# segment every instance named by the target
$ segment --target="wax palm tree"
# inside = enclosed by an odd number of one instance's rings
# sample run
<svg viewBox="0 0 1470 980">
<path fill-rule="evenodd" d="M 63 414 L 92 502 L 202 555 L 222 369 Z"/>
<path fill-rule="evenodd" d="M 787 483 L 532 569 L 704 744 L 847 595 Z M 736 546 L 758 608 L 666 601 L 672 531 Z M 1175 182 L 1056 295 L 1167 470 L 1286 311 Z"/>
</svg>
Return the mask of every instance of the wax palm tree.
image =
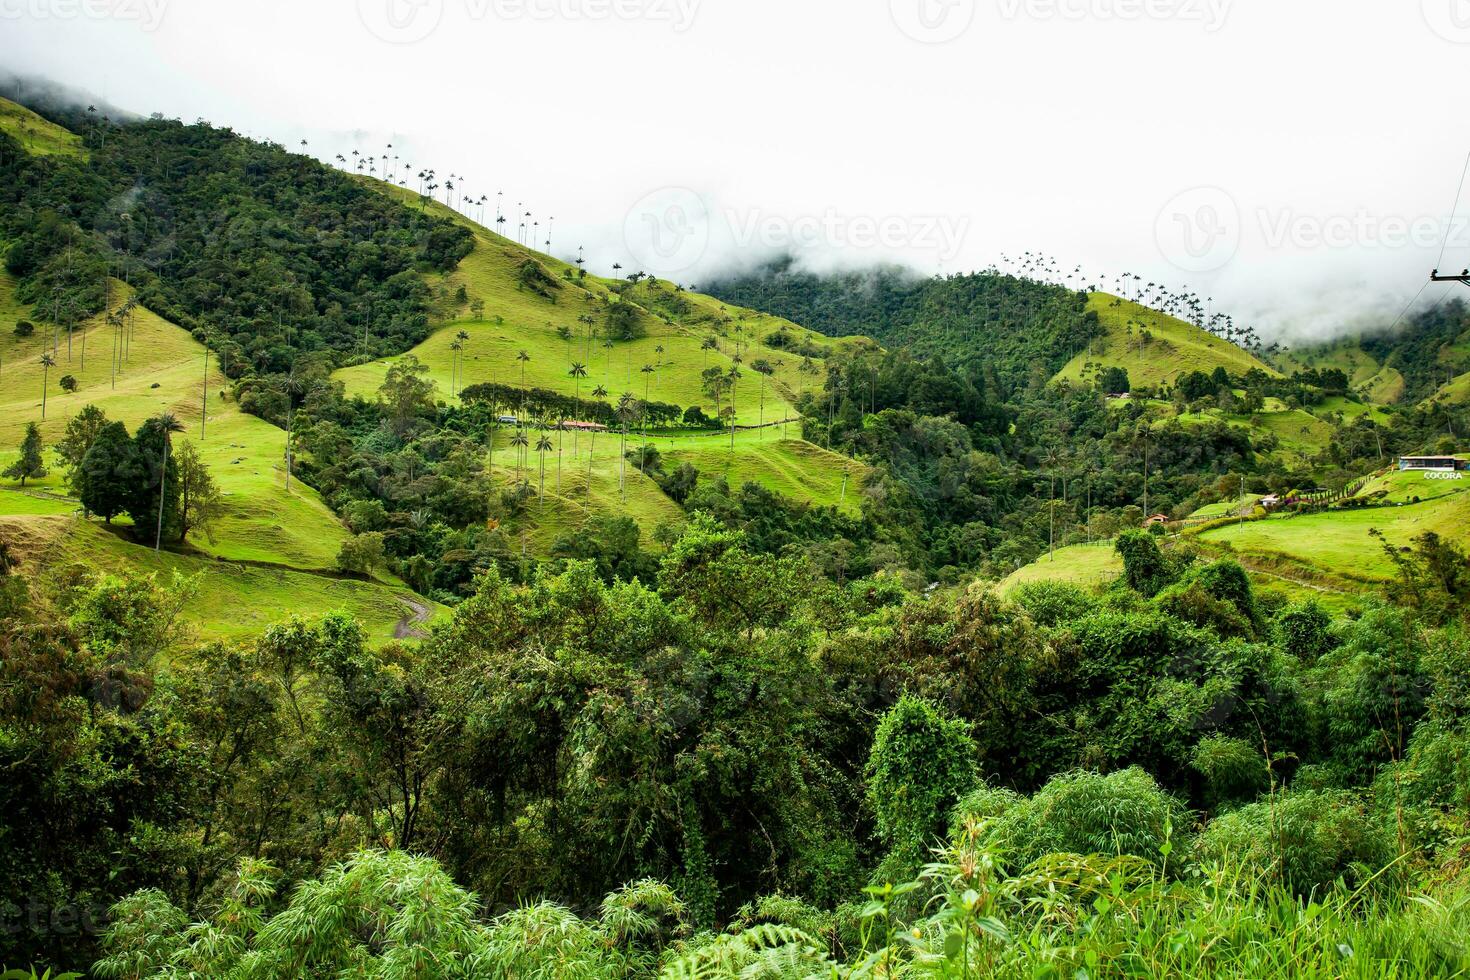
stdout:
<svg viewBox="0 0 1470 980">
<path fill-rule="evenodd" d="M 738 366 L 739 355 L 735 356 L 737 364 L 733 364 L 726 374 L 726 378 L 728 382 L 730 397 L 730 451 L 734 449 L 736 402 L 736 389 L 738 380 L 743 376 Z"/>
<path fill-rule="evenodd" d="M 169 461 L 172 434 L 184 432 L 184 425 L 170 412 L 165 412 L 156 418 L 163 433 L 164 450 L 163 463 L 160 473 L 160 498 L 155 546 L 155 553 L 160 549 L 164 513 L 167 465 Z"/>
<path fill-rule="evenodd" d="M 639 370 L 645 376 L 645 391 L 642 434 L 643 432 L 643 446 L 646 451 L 647 439 L 646 427 L 648 414 L 647 409 L 647 405 L 649 401 L 649 380 L 655 369 L 652 365 L 646 364 Z"/>
<path fill-rule="evenodd" d="M 530 361 L 530 356 L 523 348 L 516 353 L 516 359 L 520 364 L 520 382 L 522 406 L 522 410 L 524 413 L 525 399 L 525 369 L 526 363 Z"/>
<path fill-rule="evenodd" d="M 590 499 L 590 490 L 592 475 L 592 468 L 595 455 L 595 445 L 596 429 L 591 429 L 589 433 L 589 445 L 588 478 L 587 494 Z M 608 394 L 607 390 L 603 385 L 599 384 L 593 388 L 591 395 L 598 400 L 604 400 Z"/>
<path fill-rule="evenodd" d="M 470 338 L 470 334 L 466 331 L 462 329 L 456 333 L 456 340 L 461 351 L 467 346 L 467 342 Z M 464 366 L 463 354 L 461 353 L 459 357 L 458 384 L 462 388 L 463 381 L 462 381 Z M 452 394 L 457 390 L 452 382 Z"/>
<path fill-rule="evenodd" d="M 620 396 L 617 408 L 620 424 L 619 484 L 621 493 L 625 500 L 626 486 L 625 474 L 626 466 L 626 440 L 628 429 L 628 423 L 635 411 L 636 397 L 630 392 L 625 392 Z"/>
<path fill-rule="evenodd" d="M 527 435 L 524 429 L 518 427 L 510 441 L 512 446 L 516 448 L 517 468 L 517 481 L 521 480 L 522 468 L 523 453 L 529 442 Z"/>
<path fill-rule="evenodd" d="M 1060 465 L 1062 458 L 1055 447 L 1049 447 L 1042 458 L 1042 462 L 1048 473 L 1049 479 L 1049 554 L 1054 560 L 1055 544 L 1055 497 L 1056 467 Z"/>
<path fill-rule="evenodd" d="M 44 352 L 41 356 L 40 362 L 43 367 L 43 384 L 42 421 L 46 416 L 46 404 L 47 390 L 49 382 L 49 369 L 56 363 L 52 354 Z"/>
<path fill-rule="evenodd" d="M 585 365 L 580 362 L 573 362 L 568 373 L 574 380 L 574 399 L 577 413 L 580 417 L 580 382 L 587 377 L 587 371 Z M 574 459 L 577 455 L 579 446 L 578 434 L 574 431 Z"/>
<path fill-rule="evenodd" d="M 450 397 L 454 397 L 456 389 L 456 381 L 458 373 L 458 365 L 462 342 L 456 339 L 451 342 L 450 349 L 452 354 L 451 367 L 451 384 Z"/>
<path fill-rule="evenodd" d="M 544 507 L 545 459 L 545 454 L 553 449 L 553 445 L 548 435 L 543 431 L 536 444 L 535 448 L 539 455 L 539 482 L 540 486 L 539 493 L 540 506 Z"/>
<path fill-rule="evenodd" d="M 707 369 L 708 352 L 719 348 L 716 339 L 712 336 L 707 336 L 701 343 L 700 348 L 703 353 L 702 370 Z"/>
</svg>

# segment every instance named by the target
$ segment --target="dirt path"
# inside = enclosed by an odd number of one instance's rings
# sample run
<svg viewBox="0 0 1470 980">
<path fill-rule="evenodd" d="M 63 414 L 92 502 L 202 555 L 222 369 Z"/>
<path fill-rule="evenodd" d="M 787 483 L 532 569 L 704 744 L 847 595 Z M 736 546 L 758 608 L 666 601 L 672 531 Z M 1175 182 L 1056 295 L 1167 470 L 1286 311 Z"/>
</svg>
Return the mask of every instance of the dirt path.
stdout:
<svg viewBox="0 0 1470 980">
<path fill-rule="evenodd" d="M 427 636 L 425 631 L 416 627 L 425 622 L 430 618 L 430 607 L 419 599 L 399 594 L 398 599 L 409 611 L 394 625 L 394 637 L 398 639 L 418 639 Z"/>
</svg>

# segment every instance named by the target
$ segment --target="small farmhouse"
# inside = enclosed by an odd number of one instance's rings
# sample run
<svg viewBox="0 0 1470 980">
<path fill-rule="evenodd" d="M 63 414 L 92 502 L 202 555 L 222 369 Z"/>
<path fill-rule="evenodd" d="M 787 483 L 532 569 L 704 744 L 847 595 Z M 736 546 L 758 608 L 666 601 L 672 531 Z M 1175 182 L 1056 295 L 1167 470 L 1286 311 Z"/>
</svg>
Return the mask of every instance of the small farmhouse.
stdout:
<svg viewBox="0 0 1470 980">
<path fill-rule="evenodd" d="M 1399 471 L 1419 470 L 1424 471 L 1453 471 L 1466 469 L 1466 461 L 1453 456 L 1404 456 L 1399 459 Z"/>
</svg>

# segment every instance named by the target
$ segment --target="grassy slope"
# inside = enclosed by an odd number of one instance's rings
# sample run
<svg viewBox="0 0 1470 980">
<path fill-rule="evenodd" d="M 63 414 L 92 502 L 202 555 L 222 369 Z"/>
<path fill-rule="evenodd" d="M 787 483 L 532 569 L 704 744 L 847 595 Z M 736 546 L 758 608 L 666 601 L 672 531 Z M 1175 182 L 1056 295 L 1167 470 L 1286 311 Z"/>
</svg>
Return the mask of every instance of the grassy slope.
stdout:
<svg viewBox="0 0 1470 980">
<path fill-rule="evenodd" d="M 682 436 L 670 438 L 650 438 L 650 442 L 659 449 L 668 471 L 686 461 L 700 470 L 702 476 L 723 477 L 733 490 L 747 482 L 758 483 L 785 496 L 823 506 L 837 506 L 854 515 L 858 509 L 858 489 L 867 472 L 864 464 L 799 439 L 781 439 L 779 428 L 736 433 L 733 453 L 729 436 Z"/>
<path fill-rule="evenodd" d="M 65 129 L 50 122 L 28 109 L 6 99 L 0 97 L 0 130 L 18 141 L 25 151 L 34 155 L 82 155 L 86 152 L 78 136 Z"/>
<path fill-rule="evenodd" d="M 1459 405 L 1470 402 L 1470 373 L 1465 373 L 1456 376 L 1450 381 L 1440 386 L 1435 393 L 1426 400 L 1426 404 L 1437 402 L 1441 402 L 1453 405 Z"/>
<path fill-rule="evenodd" d="M 113 382 L 111 367 L 112 330 L 98 317 L 73 336 L 70 363 L 63 337 L 55 366 L 49 373 L 45 421 L 39 418 L 43 372 L 39 355 L 49 343 L 42 326 L 33 337 L 22 340 L 13 335 L 14 319 L 28 313 L 14 300 L 11 281 L 0 276 L 0 423 L 0 460 L 9 462 L 27 422 L 40 421 L 44 442 L 52 445 L 63 433 L 67 420 L 89 402 L 134 429 L 149 416 L 171 410 L 187 427 L 178 440 L 195 442 L 225 496 L 226 510 L 212 543 L 200 534 L 190 539 L 194 547 L 225 558 L 274 562 L 301 568 L 329 569 L 348 533 L 311 488 L 294 481 L 288 494 L 285 489 L 283 430 L 239 411 L 232 400 L 219 398 L 227 383 L 211 362 L 207 422 L 202 443 L 199 426 L 204 392 L 204 348 L 183 330 L 140 307 L 136 315 L 130 358 Z M 78 380 L 78 390 L 68 394 L 59 389 L 59 378 L 68 373 Z M 41 483 L 47 490 L 61 491 L 61 474 L 55 470 Z M 112 299 L 116 308 L 126 289 L 118 282 Z M 81 354 L 84 335 L 88 349 L 84 371 Z"/>
<path fill-rule="evenodd" d="M 1122 562 L 1111 541 L 1092 544 L 1076 545 L 1057 549 L 1054 554 L 1043 555 L 1034 562 L 1015 571 L 1000 583 L 1000 590 L 1004 595 L 1020 585 L 1042 581 L 1059 581 L 1088 588 L 1116 578 L 1122 573 Z"/>
<path fill-rule="evenodd" d="M 0 274 L 0 468 L 10 463 L 27 421 L 38 421 L 48 446 L 62 434 L 68 418 L 89 402 L 131 427 L 164 410 L 173 411 L 188 427 L 176 442 L 194 441 L 225 497 L 225 511 L 216 528 L 214 542 L 196 533 L 189 542 L 199 555 L 158 555 L 72 516 L 79 508 L 66 494 L 59 468 L 21 489 L 11 480 L 0 481 L 0 532 L 11 544 L 39 538 L 52 544 L 46 560 L 86 561 L 111 570 L 130 564 L 146 571 L 203 572 L 202 594 L 189 613 L 206 636 L 241 636 L 290 614 L 316 615 L 343 607 L 362 617 L 377 639 L 386 639 L 406 610 L 400 597 L 413 595 L 395 581 L 361 582 L 295 571 L 330 569 L 347 531 L 312 489 L 296 480 L 286 492 L 283 465 L 285 433 L 218 397 L 226 380 L 212 368 L 205 440 L 198 441 L 203 389 L 203 348 L 184 331 L 141 308 L 136 315 L 130 358 L 113 384 L 110 367 L 111 331 L 99 319 L 72 337 L 72 361 L 67 361 L 64 337 L 49 379 L 46 420 L 40 420 L 43 337 L 15 338 L 12 325 L 31 311 L 15 300 L 12 281 Z M 68 372 L 79 380 L 78 391 L 68 394 L 59 389 L 59 378 Z M 114 307 L 126 292 L 119 282 L 114 289 Z M 86 369 L 82 370 L 82 335 L 87 339 Z M 264 563 L 280 567 L 258 568 L 232 562 Z"/>
<path fill-rule="evenodd" d="M 1396 403 L 1402 396 L 1405 384 L 1402 374 L 1395 368 L 1382 365 L 1353 339 L 1345 338 L 1326 345 L 1284 351 L 1274 359 L 1274 365 L 1286 374 L 1308 369 L 1326 370 L 1336 368 L 1345 373 L 1353 390 L 1368 401 L 1379 405 Z"/>
<path fill-rule="evenodd" d="M 739 424 L 752 425 L 796 416 L 791 404 L 801 391 L 821 385 L 822 371 L 801 372 L 801 356 L 766 346 L 764 341 L 778 330 L 826 350 L 862 341 L 853 338 L 833 340 L 779 318 L 727 305 L 697 293 L 679 292 L 669 282 L 634 287 L 626 296 L 646 310 L 658 310 L 661 303 L 683 301 L 689 309 L 666 323 L 653 314 L 643 316 L 647 337 L 603 348 L 601 337 L 590 338 L 579 316 L 594 316 L 599 333 L 603 326 L 611 282 L 591 275 L 579 283 L 560 279 L 572 266 L 502 237 L 435 202 L 428 209 L 469 229 L 475 237 L 475 249 L 452 274 L 431 278 L 441 298 L 441 310 L 451 322 L 410 352 L 429 366 L 443 398 L 448 398 L 452 355 L 449 346 L 461 329 L 471 335 L 465 346 L 463 380 L 470 384 L 488 380 L 516 386 L 523 384 L 577 395 L 578 386 L 568 374 L 572 362 L 584 363 L 589 374 L 579 387 L 584 398 L 600 383 L 608 390 L 608 403 L 625 391 L 648 399 L 686 406 L 698 404 L 713 416 L 715 404 L 701 390 L 700 374 L 709 365 L 729 369 L 737 352 L 745 364 L 733 397 Z M 535 258 L 562 286 L 553 302 L 517 286 L 517 271 L 527 258 Z M 348 393 L 372 396 L 385 376 L 390 359 L 338 371 Z M 472 319 L 468 304 L 456 304 L 449 298 L 462 285 L 469 299 L 484 301 L 484 320 Z M 777 368 L 767 383 L 749 366 L 761 357 Z M 418 207 L 417 195 L 373 181 L 373 185 Z M 714 337 L 720 349 L 707 352 L 699 348 L 706 337 Z M 573 332 L 570 341 L 558 337 L 559 326 Z M 522 349 L 532 358 L 523 365 L 515 357 Z M 645 377 L 643 366 L 652 365 L 656 370 Z"/>
<path fill-rule="evenodd" d="M 649 310 L 676 299 L 689 307 L 670 322 L 645 315 L 646 337 L 604 348 L 577 317 L 592 314 L 601 330 L 611 282 L 592 276 L 577 284 L 559 279 L 563 271 L 575 267 L 501 237 L 436 202 L 430 209 L 463 225 L 475 235 L 475 248 L 454 273 L 431 278 L 442 312 L 453 321 L 410 352 L 429 366 L 442 398 L 448 400 L 452 355 L 449 345 L 461 329 L 467 333 L 462 374 L 464 384 L 489 380 L 518 387 L 523 381 L 517 352 L 525 349 L 524 384 L 588 398 L 597 384 L 607 387 L 610 403 L 624 390 L 653 399 L 686 406 L 697 403 L 713 416 L 715 404 L 700 391 L 700 373 L 707 367 L 730 368 L 737 352 L 744 364 L 734 397 L 740 425 L 767 427 L 737 432 L 733 454 L 727 434 L 651 434 L 648 441 L 660 450 L 667 472 L 688 461 L 708 477 L 723 476 L 733 489 L 750 480 L 795 499 L 857 512 L 863 465 L 796 438 L 782 438 L 781 419 L 797 419 L 792 404 L 801 391 L 821 385 L 821 359 L 813 359 L 814 371 L 799 370 L 803 357 L 764 344 L 776 330 L 826 351 L 869 341 L 859 338 L 831 339 L 776 317 L 723 304 L 699 293 L 679 292 L 669 283 L 637 286 L 627 295 Z M 639 522 L 647 545 L 656 526 L 682 519 L 682 511 L 651 479 L 630 466 L 620 468 L 617 435 L 548 434 L 560 447 L 561 472 L 558 490 L 557 450 L 547 453 L 544 501 L 539 454 L 529 450 L 519 465 L 507 430 L 493 435 L 492 473 L 501 480 L 528 479 L 537 495 L 504 529 L 530 553 L 546 554 L 558 537 L 574 533 L 594 513 L 626 514 Z M 532 256 L 563 284 L 555 303 L 517 287 L 517 269 Z M 343 369 L 336 374 L 350 394 L 374 395 L 392 358 Z M 451 299 L 461 285 L 469 298 L 484 301 L 483 320 L 469 319 L 469 307 Z M 759 357 L 777 369 L 766 382 L 750 366 Z M 578 386 L 568 371 L 574 361 L 586 364 L 589 376 Z M 374 182 L 380 189 L 418 206 L 418 196 Z M 706 337 L 714 337 L 719 349 L 701 350 Z M 557 336 L 560 325 L 573 332 L 571 341 Z M 638 446 L 642 436 L 630 432 L 627 447 Z M 642 365 L 655 365 L 656 371 L 645 376 Z M 799 432 L 793 423 L 784 434 Z"/>
<path fill-rule="evenodd" d="M 1105 367 L 1116 366 L 1125 367 L 1134 386 L 1159 386 L 1195 369 L 1210 373 L 1219 365 L 1237 376 L 1254 367 L 1275 374 L 1274 370 L 1247 352 L 1192 325 L 1134 303 L 1101 292 L 1089 296 L 1089 308 L 1097 312 L 1104 334 L 1090 345 L 1090 349 L 1076 356 L 1057 373 L 1056 379 L 1090 382 Z M 1140 330 L 1147 330 L 1152 338 L 1140 345 Z"/>
<path fill-rule="evenodd" d="M 1379 543 L 1367 533 L 1376 528 L 1395 546 L 1406 546 L 1419 534 L 1431 530 L 1462 544 L 1470 544 L 1470 495 L 1460 489 L 1468 484 L 1426 480 L 1422 473 L 1392 473 L 1371 482 L 1365 490 L 1388 489 L 1390 500 L 1403 501 L 1418 494 L 1422 501 L 1399 506 L 1330 511 L 1291 518 L 1274 518 L 1206 532 L 1200 539 L 1213 543 L 1228 542 L 1234 549 L 1245 554 L 1286 559 L 1315 569 L 1324 577 L 1352 583 L 1370 583 L 1391 578 L 1395 571 Z"/>
<path fill-rule="evenodd" d="M 198 595 L 186 610 L 185 616 L 202 638 L 245 639 L 294 614 L 316 619 L 328 611 L 344 610 L 358 617 L 376 643 L 393 638 L 396 626 L 411 614 L 408 601 L 425 602 L 406 589 L 389 588 L 380 584 L 297 572 L 282 568 L 239 565 L 201 557 L 161 553 L 127 541 L 97 523 L 66 516 L 24 516 L 0 515 L 0 535 L 22 559 L 25 568 L 40 575 L 76 562 L 101 571 L 131 570 L 155 574 L 165 582 L 175 573 L 197 578 Z M 430 606 L 431 614 L 443 615 L 444 609 Z"/>
</svg>

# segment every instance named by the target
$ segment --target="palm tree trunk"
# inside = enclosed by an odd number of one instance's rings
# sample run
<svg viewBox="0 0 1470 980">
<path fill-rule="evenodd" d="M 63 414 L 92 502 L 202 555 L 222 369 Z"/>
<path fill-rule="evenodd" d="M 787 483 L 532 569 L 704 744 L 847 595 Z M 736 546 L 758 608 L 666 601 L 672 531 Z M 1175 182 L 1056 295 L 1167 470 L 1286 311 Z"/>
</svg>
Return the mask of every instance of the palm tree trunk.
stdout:
<svg viewBox="0 0 1470 980">
<path fill-rule="evenodd" d="M 155 546 L 155 552 L 159 551 L 161 544 L 161 539 L 166 491 L 166 476 L 167 464 L 169 459 L 170 441 L 165 431 L 163 464 L 160 476 L 160 499 Z"/>
</svg>

